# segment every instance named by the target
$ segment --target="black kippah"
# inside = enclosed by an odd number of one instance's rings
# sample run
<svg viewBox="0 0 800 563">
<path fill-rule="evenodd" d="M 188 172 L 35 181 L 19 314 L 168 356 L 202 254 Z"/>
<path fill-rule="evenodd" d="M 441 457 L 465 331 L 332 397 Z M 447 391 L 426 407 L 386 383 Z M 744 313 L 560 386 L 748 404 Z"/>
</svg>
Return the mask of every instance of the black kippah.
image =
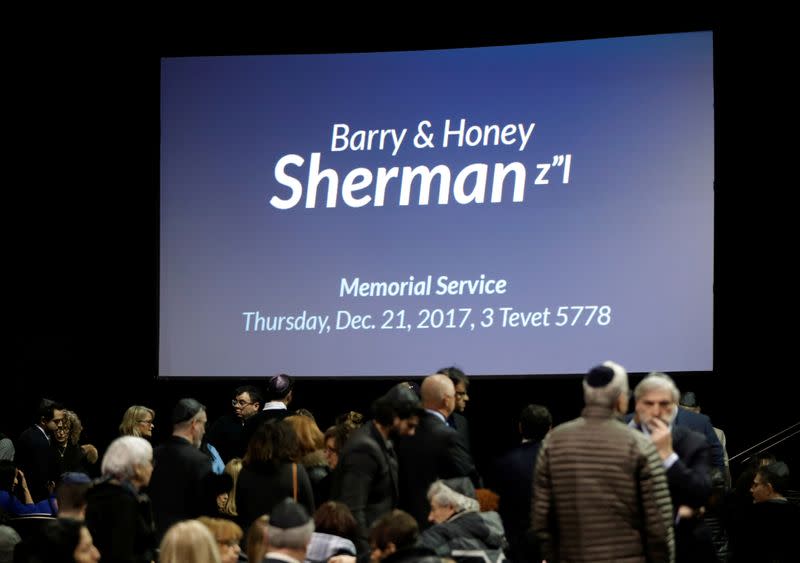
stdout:
<svg viewBox="0 0 800 563">
<path fill-rule="evenodd" d="M 283 529 L 289 529 L 302 526 L 309 522 L 311 519 L 304 507 L 298 503 L 287 497 L 275 506 L 270 514 L 270 518 L 269 525 Z"/>
<path fill-rule="evenodd" d="M 604 365 L 600 365 L 591 369 L 588 373 L 586 379 L 587 384 L 592 387 L 604 387 L 610 383 L 614 376 L 614 369 Z"/>
</svg>

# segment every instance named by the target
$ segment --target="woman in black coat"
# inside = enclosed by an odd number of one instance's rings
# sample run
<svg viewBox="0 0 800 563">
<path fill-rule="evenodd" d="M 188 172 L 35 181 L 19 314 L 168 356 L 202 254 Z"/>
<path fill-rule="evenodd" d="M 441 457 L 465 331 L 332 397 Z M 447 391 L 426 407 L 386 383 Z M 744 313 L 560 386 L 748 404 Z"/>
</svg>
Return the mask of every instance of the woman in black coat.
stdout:
<svg viewBox="0 0 800 563">
<path fill-rule="evenodd" d="M 236 488 L 236 501 L 238 516 L 238 521 L 243 529 L 247 529 L 252 522 L 262 515 L 269 514 L 274 506 L 287 497 L 294 498 L 312 515 L 315 510 L 315 503 L 310 480 L 303 465 L 290 461 L 297 450 L 297 438 L 292 428 L 287 422 L 270 420 L 258 427 L 249 442 Z"/>
</svg>

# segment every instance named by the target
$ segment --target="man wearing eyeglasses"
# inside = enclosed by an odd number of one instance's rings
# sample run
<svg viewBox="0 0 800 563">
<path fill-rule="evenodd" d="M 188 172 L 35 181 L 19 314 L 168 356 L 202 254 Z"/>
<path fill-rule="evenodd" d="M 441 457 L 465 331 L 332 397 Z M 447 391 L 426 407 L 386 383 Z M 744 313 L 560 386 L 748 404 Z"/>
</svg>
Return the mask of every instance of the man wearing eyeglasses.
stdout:
<svg viewBox="0 0 800 563">
<path fill-rule="evenodd" d="M 260 410 L 263 402 L 261 392 L 255 387 L 251 385 L 237 387 L 234 392 L 234 397 L 231 402 L 233 413 L 227 414 L 215 420 L 206 433 L 206 440 L 215 447 L 223 461 L 226 463 L 235 457 L 240 457 L 247 445 L 243 443 L 243 431 L 245 422 Z"/>
</svg>

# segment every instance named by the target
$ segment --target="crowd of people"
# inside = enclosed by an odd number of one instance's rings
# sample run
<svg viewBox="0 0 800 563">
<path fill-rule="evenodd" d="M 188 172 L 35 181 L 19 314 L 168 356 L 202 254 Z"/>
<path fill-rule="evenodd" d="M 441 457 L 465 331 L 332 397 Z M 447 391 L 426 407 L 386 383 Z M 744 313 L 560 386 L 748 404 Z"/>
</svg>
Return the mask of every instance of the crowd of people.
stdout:
<svg viewBox="0 0 800 563">
<path fill-rule="evenodd" d="M 311 411 L 292 408 L 295 379 L 283 373 L 270 378 L 264 390 L 249 384 L 233 390 L 232 411 L 209 422 L 207 408 L 193 397 L 180 399 L 169 414 L 171 435 L 159 444 L 152 444 L 156 412 L 147 406 L 133 405 L 122 415 L 118 436 L 100 456 L 97 446 L 81 443 L 81 418 L 56 401 L 42 399 L 34 424 L 14 440 L 0 435 L 0 562 L 90 561 L 233 562 L 305 562 L 563 561 L 722 562 L 797 561 L 793 531 L 800 529 L 800 507 L 789 499 L 789 467 L 765 454 L 732 477 L 723 433 L 701 412 L 694 393 L 681 393 L 668 374 L 652 372 L 630 391 L 626 369 L 610 360 L 590 370 L 583 379 L 584 409 L 579 417 L 555 427 L 547 406 L 528 404 L 519 415 L 519 444 L 479 471 L 471 452 L 468 418 L 469 378 L 458 368 L 445 368 L 421 381 L 397 383 L 374 401 L 367 415 L 346 410 L 323 432 Z"/>
</svg>

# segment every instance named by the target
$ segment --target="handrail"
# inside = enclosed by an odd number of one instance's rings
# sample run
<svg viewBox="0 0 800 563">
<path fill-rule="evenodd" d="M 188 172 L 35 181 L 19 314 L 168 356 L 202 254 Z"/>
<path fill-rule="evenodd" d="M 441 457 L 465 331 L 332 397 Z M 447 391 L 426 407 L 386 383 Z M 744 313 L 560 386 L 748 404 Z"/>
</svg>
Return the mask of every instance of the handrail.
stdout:
<svg viewBox="0 0 800 563">
<path fill-rule="evenodd" d="M 769 442 L 799 426 L 800 426 L 800 422 L 797 422 L 754 445 L 733 456 L 729 456 L 729 461 L 733 461 L 737 458 L 757 448 L 763 444 Z M 800 433 L 800 428 L 792 433 L 766 446 L 741 461 L 745 462 L 755 455 L 757 455 L 779 444 L 797 434 Z"/>
</svg>

